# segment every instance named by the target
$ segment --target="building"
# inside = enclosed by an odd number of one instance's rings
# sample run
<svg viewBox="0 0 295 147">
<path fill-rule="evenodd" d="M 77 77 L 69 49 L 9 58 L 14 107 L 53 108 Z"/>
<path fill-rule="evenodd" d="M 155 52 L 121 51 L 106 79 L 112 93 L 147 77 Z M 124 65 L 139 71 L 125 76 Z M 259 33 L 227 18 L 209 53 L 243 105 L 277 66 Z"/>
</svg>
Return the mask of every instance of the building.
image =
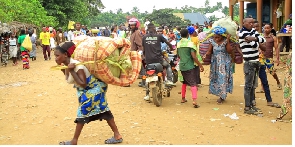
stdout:
<svg viewBox="0 0 295 147">
<path fill-rule="evenodd" d="M 207 21 L 209 23 L 210 20 L 204 15 L 200 13 L 173 13 L 173 15 L 177 16 L 184 20 L 185 19 L 190 20 L 192 24 L 194 24 L 198 23 L 200 25 L 205 25 L 204 22 Z"/>
<path fill-rule="evenodd" d="M 239 23 L 241 26 L 243 22 L 243 18 L 245 17 L 244 11 L 245 13 L 244 4 L 246 2 L 251 2 L 247 4 L 247 10 L 246 8 L 247 15 L 252 15 L 252 17 L 258 21 L 259 21 L 261 27 L 263 22 L 264 23 L 273 23 L 275 29 L 278 30 L 282 27 L 283 23 L 288 19 L 289 19 L 289 16 L 292 12 L 292 0 L 229 0 L 229 14 L 232 18 L 233 20 L 233 5 L 237 3 L 239 3 L 240 7 L 239 9 L 240 17 Z M 279 7 L 283 15 L 278 18 L 277 17 L 277 11 Z M 260 31 L 261 33 L 261 29 L 260 27 Z"/>
</svg>

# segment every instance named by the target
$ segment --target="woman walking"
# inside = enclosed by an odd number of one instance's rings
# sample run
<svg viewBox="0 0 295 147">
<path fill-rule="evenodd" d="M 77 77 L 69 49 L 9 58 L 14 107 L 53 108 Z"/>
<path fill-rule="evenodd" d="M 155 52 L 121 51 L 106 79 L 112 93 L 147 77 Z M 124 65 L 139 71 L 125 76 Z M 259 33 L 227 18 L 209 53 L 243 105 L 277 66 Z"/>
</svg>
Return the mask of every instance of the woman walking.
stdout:
<svg viewBox="0 0 295 147">
<path fill-rule="evenodd" d="M 64 65 L 68 66 L 68 69 L 62 70 L 65 76 L 68 83 L 70 84 L 74 84 L 77 89 L 77 91 L 79 106 L 77 112 L 77 117 L 75 121 L 76 125 L 76 128 L 73 139 L 70 141 L 66 141 L 60 142 L 60 145 L 77 145 L 78 139 L 85 123 L 88 123 L 92 121 L 99 120 L 106 120 L 108 124 L 114 133 L 114 136 L 109 139 L 105 140 L 105 144 L 112 144 L 121 143 L 123 140 L 121 136 L 115 123 L 113 115 L 110 110 L 107 103 L 106 94 L 108 86 L 107 84 L 103 82 L 99 79 L 90 74 L 89 70 L 83 65 L 75 65 L 80 62 L 71 58 L 71 57 L 76 47 L 73 42 L 66 42 L 60 46 L 57 46 L 54 53 L 55 57 L 55 60 L 58 65 L 64 64 Z"/>
<path fill-rule="evenodd" d="M 32 61 L 36 60 L 36 49 L 37 51 L 36 42 L 36 37 L 33 36 L 34 30 L 30 30 L 28 31 L 29 35 L 30 39 L 31 39 L 32 45 L 32 51 L 30 53 L 30 57 L 32 60 Z"/>
<path fill-rule="evenodd" d="M 25 69 L 29 69 L 30 68 L 29 63 L 29 51 L 25 48 L 21 46 L 21 45 L 24 41 L 26 37 L 25 29 L 24 31 L 22 28 L 20 35 L 18 39 L 18 44 L 20 48 L 22 58 L 23 66 L 24 71 Z"/>
<path fill-rule="evenodd" d="M 230 34 L 229 36 L 228 34 L 226 39 L 221 35 L 225 33 L 226 29 L 218 26 L 213 29 L 214 36 L 213 37 L 210 41 L 209 49 L 205 55 L 204 58 L 208 55 L 212 54 L 211 59 L 210 72 L 210 76 L 209 93 L 215 95 L 219 96 L 219 98 L 217 101 L 218 104 L 222 104 L 225 99 L 226 99 L 227 95 L 227 93 L 232 93 L 233 85 L 233 80 L 231 58 L 231 51 L 232 53 L 230 42 Z"/>
</svg>

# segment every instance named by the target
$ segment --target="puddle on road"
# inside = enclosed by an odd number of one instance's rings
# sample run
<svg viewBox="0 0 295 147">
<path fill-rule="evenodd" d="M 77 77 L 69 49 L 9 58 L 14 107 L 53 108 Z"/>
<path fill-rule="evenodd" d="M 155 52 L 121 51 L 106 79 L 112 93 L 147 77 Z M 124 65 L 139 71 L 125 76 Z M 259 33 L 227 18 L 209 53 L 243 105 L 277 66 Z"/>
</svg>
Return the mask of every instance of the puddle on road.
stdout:
<svg viewBox="0 0 295 147">
<path fill-rule="evenodd" d="M 27 82 L 14 82 L 16 83 L 5 84 L 1 85 L 0 83 L 0 89 L 8 88 L 13 87 L 20 87 L 24 85 L 27 85 L 29 83 Z"/>
</svg>

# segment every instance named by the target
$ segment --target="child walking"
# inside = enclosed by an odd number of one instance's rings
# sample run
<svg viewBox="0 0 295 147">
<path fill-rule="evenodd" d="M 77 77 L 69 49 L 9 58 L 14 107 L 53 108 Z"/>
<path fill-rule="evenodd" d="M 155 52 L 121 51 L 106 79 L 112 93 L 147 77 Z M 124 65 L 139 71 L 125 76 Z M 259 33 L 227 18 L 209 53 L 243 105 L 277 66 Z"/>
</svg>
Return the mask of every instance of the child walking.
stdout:
<svg viewBox="0 0 295 147">
<path fill-rule="evenodd" d="M 103 82 L 99 79 L 90 74 L 89 70 L 83 65 L 75 65 L 80 62 L 71 58 L 71 57 L 76 47 L 73 42 L 66 42 L 60 46 L 57 46 L 54 52 L 55 60 L 58 65 L 64 64 L 64 65 L 68 66 L 68 69 L 62 70 L 65 76 L 68 83 L 70 84 L 74 84 L 77 90 L 77 93 L 79 105 L 77 112 L 77 117 L 75 121 L 76 125 L 76 128 L 73 139 L 70 141 L 66 141 L 60 142 L 60 145 L 77 145 L 78 139 L 85 123 L 88 123 L 92 121 L 99 120 L 106 120 L 108 124 L 114 133 L 114 136 L 109 139 L 105 140 L 105 144 L 113 144 L 120 143 L 123 141 L 122 137 L 119 132 L 114 120 L 114 117 L 109 108 L 106 97 L 107 88 L 108 88 L 107 84 Z"/>
<path fill-rule="evenodd" d="M 187 29 L 183 29 L 180 31 L 181 37 L 182 38 L 177 44 L 177 54 L 180 59 L 179 66 L 179 68 L 183 77 L 182 92 L 182 98 L 181 103 L 183 103 L 187 102 L 186 97 L 186 87 L 187 85 L 191 87 L 191 88 L 193 103 L 194 108 L 198 108 L 200 107 L 197 103 L 197 81 L 196 77 L 197 77 L 194 63 L 197 63 L 199 67 L 201 72 L 205 71 L 202 65 L 198 60 L 197 56 L 196 55 L 196 46 L 189 39 L 188 41 L 189 33 Z"/>
</svg>

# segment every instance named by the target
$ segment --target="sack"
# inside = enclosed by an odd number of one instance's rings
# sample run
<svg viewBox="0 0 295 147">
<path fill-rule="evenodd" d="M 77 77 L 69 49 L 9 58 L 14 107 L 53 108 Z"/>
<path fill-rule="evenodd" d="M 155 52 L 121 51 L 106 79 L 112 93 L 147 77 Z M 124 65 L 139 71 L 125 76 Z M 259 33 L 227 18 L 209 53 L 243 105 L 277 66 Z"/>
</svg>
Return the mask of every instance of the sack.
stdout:
<svg viewBox="0 0 295 147">
<path fill-rule="evenodd" d="M 242 64 L 243 62 L 243 55 L 242 55 L 237 51 L 236 46 L 237 45 L 239 44 L 231 42 L 230 41 L 231 45 L 231 46 L 233 50 L 232 54 L 234 55 L 230 56 L 235 59 L 233 59 L 234 63 L 238 64 Z"/>
<path fill-rule="evenodd" d="M 204 41 L 206 42 L 200 43 L 199 48 L 199 52 L 202 57 L 206 54 L 209 48 L 209 43 L 210 45 L 209 41 Z M 205 59 L 204 59 L 202 64 L 205 65 L 210 65 L 211 63 L 211 55 L 207 55 Z"/>
<path fill-rule="evenodd" d="M 26 35 L 26 36 L 22 44 L 20 45 L 29 51 L 33 50 L 32 49 L 32 43 L 30 38 L 29 35 Z"/>
<path fill-rule="evenodd" d="M 126 86 L 133 83 L 137 78 L 139 74 L 141 67 L 142 62 L 141 56 L 138 52 L 134 51 L 130 51 L 131 44 L 129 40 L 121 38 L 112 39 L 108 37 L 95 37 L 83 36 L 79 36 L 74 38 L 73 42 L 77 45 L 74 53 L 73 58 L 83 63 L 83 62 L 96 61 L 92 64 L 87 64 L 85 65 L 89 72 L 96 77 L 106 83 L 119 86 Z"/>
<path fill-rule="evenodd" d="M 230 16 L 227 16 L 227 17 L 219 19 L 219 20 L 214 22 L 212 25 L 212 29 L 209 29 L 211 30 L 207 33 L 212 33 L 213 28 L 217 27 L 215 26 L 220 26 L 226 29 L 226 34 L 230 34 L 232 36 L 236 36 L 236 32 L 238 28 L 238 25 L 233 21 L 232 20 Z"/>
</svg>

